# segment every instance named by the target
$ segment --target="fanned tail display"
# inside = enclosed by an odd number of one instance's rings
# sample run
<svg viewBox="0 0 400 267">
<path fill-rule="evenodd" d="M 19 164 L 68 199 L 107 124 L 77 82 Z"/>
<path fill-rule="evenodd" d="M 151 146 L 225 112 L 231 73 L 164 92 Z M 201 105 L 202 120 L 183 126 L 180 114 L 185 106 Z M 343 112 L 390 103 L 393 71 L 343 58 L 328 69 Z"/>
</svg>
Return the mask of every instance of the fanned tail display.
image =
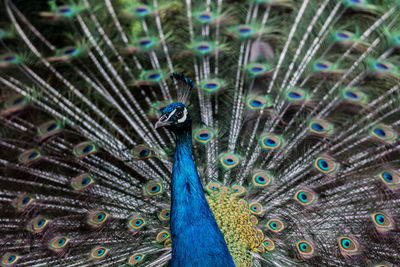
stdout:
<svg viewBox="0 0 400 267">
<path fill-rule="evenodd" d="M 128 0 L 52 0 L 48 1 L 2 0 L 0 7 L 0 266 L 149 266 L 198 267 L 323 266 L 400 266 L 400 4 L 398 0 L 256 0 L 241 1 L 223 0 L 208 1 Z"/>
</svg>

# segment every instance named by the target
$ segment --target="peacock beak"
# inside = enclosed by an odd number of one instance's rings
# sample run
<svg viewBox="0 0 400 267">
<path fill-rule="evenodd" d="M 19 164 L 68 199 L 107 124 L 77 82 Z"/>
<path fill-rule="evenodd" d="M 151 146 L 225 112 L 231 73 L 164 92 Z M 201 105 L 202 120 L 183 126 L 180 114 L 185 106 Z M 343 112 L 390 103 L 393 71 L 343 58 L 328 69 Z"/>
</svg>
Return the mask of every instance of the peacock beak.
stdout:
<svg viewBox="0 0 400 267">
<path fill-rule="evenodd" d="M 161 116 L 159 120 L 157 121 L 155 125 L 155 129 L 162 127 L 164 127 L 172 124 L 173 123 L 172 121 L 168 121 L 168 117 L 166 115 L 162 115 L 164 116 Z"/>
</svg>

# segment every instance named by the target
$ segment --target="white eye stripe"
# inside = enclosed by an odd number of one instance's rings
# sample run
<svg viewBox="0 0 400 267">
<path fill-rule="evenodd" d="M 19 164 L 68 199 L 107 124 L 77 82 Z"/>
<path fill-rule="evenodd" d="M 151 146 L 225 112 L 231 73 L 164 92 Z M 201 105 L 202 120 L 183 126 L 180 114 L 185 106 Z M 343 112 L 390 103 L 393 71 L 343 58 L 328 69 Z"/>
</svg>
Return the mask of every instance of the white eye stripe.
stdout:
<svg viewBox="0 0 400 267">
<path fill-rule="evenodd" d="M 176 111 L 176 110 L 177 109 L 173 110 L 174 111 L 170 113 L 166 120 L 166 121 L 170 121 L 169 120 L 171 117 Z"/>
<path fill-rule="evenodd" d="M 187 113 L 188 113 L 185 107 L 184 109 L 184 114 L 182 118 L 177 121 L 180 123 L 181 123 L 185 121 L 187 117 Z"/>
</svg>

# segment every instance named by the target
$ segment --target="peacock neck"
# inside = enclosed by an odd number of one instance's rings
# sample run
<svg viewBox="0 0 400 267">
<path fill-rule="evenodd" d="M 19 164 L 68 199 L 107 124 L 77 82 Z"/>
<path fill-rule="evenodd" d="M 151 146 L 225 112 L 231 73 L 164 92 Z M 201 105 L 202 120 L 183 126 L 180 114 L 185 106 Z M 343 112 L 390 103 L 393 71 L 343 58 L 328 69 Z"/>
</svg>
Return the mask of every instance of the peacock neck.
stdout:
<svg viewBox="0 0 400 267">
<path fill-rule="evenodd" d="M 175 132 L 176 140 L 177 141 L 176 146 L 175 154 L 174 158 L 176 162 L 177 157 L 184 156 L 190 156 L 191 159 L 192 157 L 192 133 L 191 129 L 186 129 L 181 131 Z"/>
<path fill-rule="evenodd" d="M 187 196 L 195 197 L 201 200 L 204 198 L 205 200 L 203 189 L 197 171 L 195 163 L 193 159 L 192 152 L 192 144 L 191 129 L 187 129 L 175 132 L 176 140 L 176 147 L 174 157 L 173 173 L 172 182 L 172 205 L 176 207 L 184 208 L 181 201 L 187 199 Z"/>
<path fill-rule="evenodd" d="M 200 267 L 220 266 L 229 267 L 234 266 L 233 260 L 230 254 L 222 233 L 218 226 L 206 199 L 204 193 L 196 168 L 192 153 L 192 144 L 191 129 L 175 132 L 177 143 L 174 158 L 172 181 L 171 225 L 172 247 L 172 258 L 171 263 L 173 267 L 199 266 Z"/>
</svg>

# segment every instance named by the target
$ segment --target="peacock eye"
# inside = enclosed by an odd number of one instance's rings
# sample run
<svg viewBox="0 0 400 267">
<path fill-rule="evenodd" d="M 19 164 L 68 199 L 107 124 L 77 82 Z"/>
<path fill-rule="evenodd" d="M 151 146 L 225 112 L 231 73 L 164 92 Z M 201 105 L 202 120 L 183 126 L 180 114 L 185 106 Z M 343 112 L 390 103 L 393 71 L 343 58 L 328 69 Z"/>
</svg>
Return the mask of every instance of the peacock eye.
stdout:
<svg viewBox="0 0 400 267">
<path fill-rule="evenodd" d="M 181 118 L 183 114 L 183 111 L 181 109 L 177 109 L 175 113 L 175 114 L 177 118 Z"/>
</svg>

